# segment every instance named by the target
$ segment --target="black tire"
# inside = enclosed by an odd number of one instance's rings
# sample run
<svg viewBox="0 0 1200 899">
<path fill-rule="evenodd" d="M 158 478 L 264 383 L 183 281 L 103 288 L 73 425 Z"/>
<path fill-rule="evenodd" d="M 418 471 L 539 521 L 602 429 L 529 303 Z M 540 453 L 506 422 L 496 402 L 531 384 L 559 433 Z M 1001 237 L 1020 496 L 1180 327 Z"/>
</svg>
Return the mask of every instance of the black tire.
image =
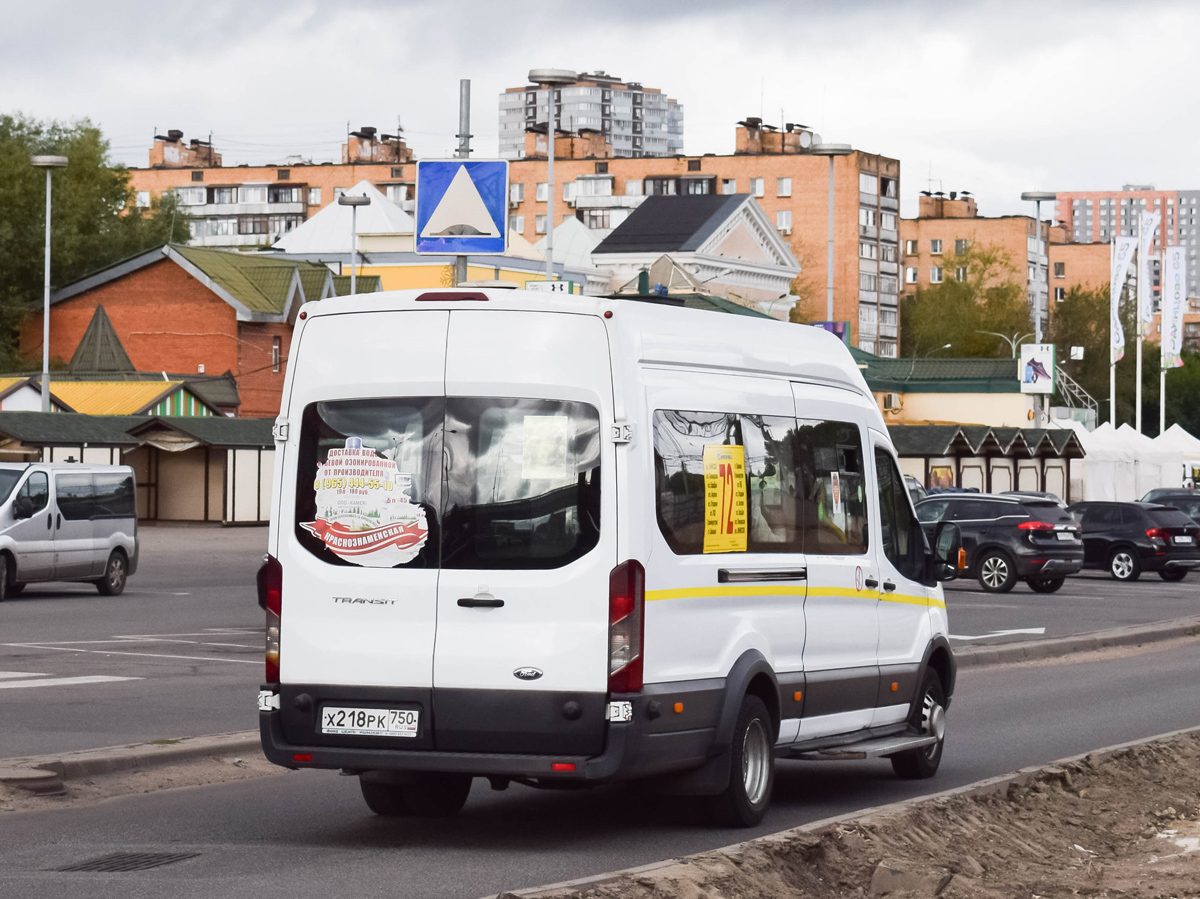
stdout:
<svg viewBox="0 0 1200 899">
<path fill-rule="evenodd" d="M 928 779 L 936 774 L 942 757 L 945 739 L 945 692 L 938 673 L 931 668 L 926 670 L 922 683 L 920 697 L 909 723 L 913 732 L 921 734 L 936 734 L 939 738 L 936 743 L 926 747 L 906 750 L 890 757 L 894 772 L 898 777 L 906 779 Z"/>
<path fill-rule="evenodd" d="M 10 595 L 9 584 L 9 568 L 10 564 L 8 555 L 0 553 L 0 602 L 2 602 Z"/>
<path fill-rule="evenodd" d="M 774 743 L 775 727 L 766 705 L 757 696 L 747 695 L 743 699 L 730 744 L 730 776 L 728 785 L 721 793 L 711 798 L 710 814 L 716 824 L 733 827 L 751 827 L 760 823 L 769 807 L 774 779 Z"/>
<path fill-rule="evenodd" d="M 116 596 L 121 594 L 125 589 L 127 578 L 127 561 L 123 553 L 115 549 L 110 555 L 106 563 L 104 576 L 94 582 L 100 594 L 107 596 Z"/>
<path fill-rule="evenodd" d="M 1163 569 L 1158 572 L 1159 577 L 1163 580 L 1169 582 L 1178 582 L 1183 580 L 1188 575 L 1188 569 L 1177 568 L 1171 569 Z"/>
<path fill-rule="evenodd" d="M 985 592 L 994 593 L 1006 593 L 1012 590 L 1017 580 L 1016 568 L 1013 562 L 1005 553 L 995 550 L 991 550 L 982 555 L 978 563 L 978 569 L 977 579 L 981 587 Z"/>
<path fill-rule="evenodd" d="M 1137 581 L 1141 572 L 1141 566 L 1136 550 L 1126 547 L 1119 547 L 1110 554 L 1107 563 L 1107 568 L 1111 577 L 1118 581 L 1127 582 Z"/>
<path fill-rule="evenodd" d="M 400 785 L 404 803 L 410 814 L 420 817 L 439 818 L 454 816 L 463 808 L 471 788 L 473 778 L 469 775 L 433 773 L 418 774 L 413 782 Z"/>
<path fill-rule="evenodd" d="M 404 795 L 402 785 L 364 780 L 360 776 L 360 788 L 364 799 L 370 810 L 377 815 L 388 817 L 395 817 L 406 816 L 411 814 Z"/>
<path fill-rule="evenodd" d="M 1028 585 L 1034 592 L 1041 593 L 1052 593 L 1061 588 L 1065 580 L 1064 577 L 1032 577 L 1027 580 Z"/>
</svg>

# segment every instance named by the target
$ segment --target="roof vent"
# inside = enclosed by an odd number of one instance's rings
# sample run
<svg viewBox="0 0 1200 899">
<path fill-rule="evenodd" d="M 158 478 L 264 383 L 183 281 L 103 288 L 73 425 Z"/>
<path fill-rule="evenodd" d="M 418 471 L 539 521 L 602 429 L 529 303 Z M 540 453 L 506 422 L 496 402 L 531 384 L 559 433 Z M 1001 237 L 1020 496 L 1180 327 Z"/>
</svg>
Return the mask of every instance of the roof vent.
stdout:
<svg viewBox="0 0 1200 899">
<path fill-rule="evenodd" d="M 170 129 L 167 133 L 168 140 L 174 142 L 179 141 L 183 136 L 183 131 L 178 129 Z"/>
</svg>

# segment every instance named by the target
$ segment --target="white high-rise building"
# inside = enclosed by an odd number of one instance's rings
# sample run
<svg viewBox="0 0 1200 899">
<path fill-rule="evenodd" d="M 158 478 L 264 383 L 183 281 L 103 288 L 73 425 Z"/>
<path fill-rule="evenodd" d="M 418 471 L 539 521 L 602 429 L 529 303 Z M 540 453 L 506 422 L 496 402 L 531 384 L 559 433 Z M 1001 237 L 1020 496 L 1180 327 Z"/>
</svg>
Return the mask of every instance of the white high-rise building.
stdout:
<svg viewBox="0 0 1200 899">
<path fill-rule="evenodd" d="M 614 157 L 674 156 L 683 152 L 683 106 L 657 89 L 643 87 L 640 83 L 622 81 L 601 71 L 592 74 L 581 73 L 575 83 L 554 87 L 557 129 L 563 131 L 593 130 L 601 133 L 611 143 Z M 506 89 L 499 98 L 499 151 L 502 158 L 516 159 L 524 156 L 526 129 L 536 124 L 548 122 L 548 88 L 529 85 Z"/>
</svg>

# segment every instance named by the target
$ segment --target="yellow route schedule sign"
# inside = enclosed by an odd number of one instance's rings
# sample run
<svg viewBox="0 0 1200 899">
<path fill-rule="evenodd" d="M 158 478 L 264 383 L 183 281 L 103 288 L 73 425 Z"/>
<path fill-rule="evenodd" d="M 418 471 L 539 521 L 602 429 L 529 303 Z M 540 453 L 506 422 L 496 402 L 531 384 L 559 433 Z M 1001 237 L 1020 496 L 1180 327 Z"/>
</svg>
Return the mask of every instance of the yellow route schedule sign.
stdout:
<svg viewBox="0 0 1200 899">
<path fill-rule="evenodd" d="M 703 450 L 703 469 L 705 489 L 705 528 L 703 546 L 703 553 L 730 552 L 743 552 L 747 551 L 748 525 L 748 500 L 745 473 L 745 456 L 743 446 L 706 445 Z"/>
</svg>

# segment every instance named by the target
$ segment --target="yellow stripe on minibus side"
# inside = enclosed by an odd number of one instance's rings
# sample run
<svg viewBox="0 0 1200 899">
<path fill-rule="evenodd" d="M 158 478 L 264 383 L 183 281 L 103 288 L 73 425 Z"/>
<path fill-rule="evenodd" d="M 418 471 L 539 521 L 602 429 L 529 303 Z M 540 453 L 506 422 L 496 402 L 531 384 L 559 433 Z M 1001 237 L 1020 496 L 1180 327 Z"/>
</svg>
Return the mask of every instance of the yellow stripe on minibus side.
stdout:
<svg viewBox="0 0 1200 899">
<path fill-rule="evenodd" d="M 910 594 L 882 593 L 876 590 L 864 590 L 851 594 L 848 588 L 825 587 L 777 586 L 721 586 L 649 590 L 644 594 L 647 602 L 691 598 L 745 597 L 758 596 L 805 595 L 834 597 L 852 595 L 857 598 L 876 599 L 883 601 L 940 608 L 946 608 L 944 600 Z"/>
</svg>

